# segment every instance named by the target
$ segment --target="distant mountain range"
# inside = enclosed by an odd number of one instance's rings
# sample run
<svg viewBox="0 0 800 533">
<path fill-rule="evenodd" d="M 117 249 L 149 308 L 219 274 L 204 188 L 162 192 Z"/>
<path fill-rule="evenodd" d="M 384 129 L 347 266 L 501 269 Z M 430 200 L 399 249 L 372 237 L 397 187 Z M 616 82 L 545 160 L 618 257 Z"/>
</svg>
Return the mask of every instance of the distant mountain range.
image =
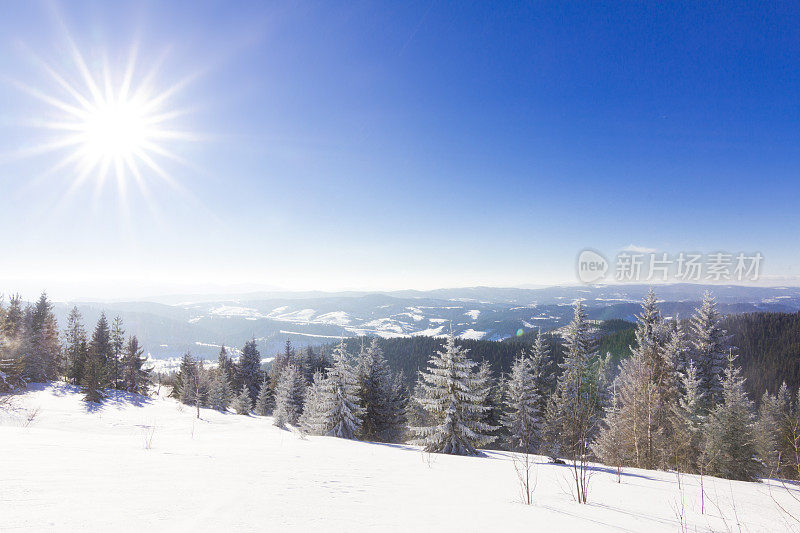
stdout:
<svg viewBox="0 0 800 533">
<path fill-rule="evenodd" d="M 529 289 L 477 287 L 423 291 L 412 290 L 378 293 L 268 292 L 229 296 L 169 296 L 152 301 L 56 303 L 55 308 L 60 325 L 65 324 L 66 316 L 73 305 L 79 306 L 89 331 L 103 310 L 110 317 L 121 315 L 129 333 L 135 333 L 153 358 L 175 358 L 187 350 L 200 357 L 215 358 L 221 345 L 240 349 L 246 340 L 255 337 L 265 358 L 274 355 L 288 338 L 297 346 L 325 344 L 343 336 L 376 335 L 386 338 L 442 335 L 451 330 L 462 339 L 501 340 L 539 328 L 548 331 L 562 326 L 570 320 L 573 302 L 580 297 L 586 304 L 590 318 L 599 320 L 618 319 L 633 320 L 639 309 L 639 303 L 649 287 L 645 285 L 570 286 Z M 691 315 L 704 290 L 711 290 L 719 299 L 721 312 L 728 314 L 762 311 L 794 312 L 800 310 L 800 288 L 675 284 L 655 287 L 664 315 Z"/>
</svg>

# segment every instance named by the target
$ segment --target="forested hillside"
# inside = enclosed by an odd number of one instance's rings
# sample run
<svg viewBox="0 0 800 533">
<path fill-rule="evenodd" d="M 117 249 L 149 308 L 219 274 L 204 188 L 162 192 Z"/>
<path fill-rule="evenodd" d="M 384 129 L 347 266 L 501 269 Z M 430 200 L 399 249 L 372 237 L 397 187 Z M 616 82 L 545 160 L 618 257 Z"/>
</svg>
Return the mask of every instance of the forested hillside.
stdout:
<svg viewBox="0 0 800 533">
<path fill-rule="evenodd" d="M 751 398 L 755 399 L 766 389 L 775 394 L 784 380 L 792 391 L 800 386 L 800 313 L 755 313 L 727 317 L 722 326 L 732 335 L 731 344 L 738 348 L 738 361 L 741 366 Z"/>
<path fill-rule="evenodd" d="M 751 398 L 757 401 L 765 389 L 774 393 L 784 380 L 792 391 L 800 387 L 800 313 L 751 313 L 738 315 L 728 315 L 721 324 L 731 337 L 731 344 L 737 348 L 738 362 L 746 379 L 746 388 Z M 418 370 L 424 369 L 430 355 L 442 347 L 445 339 L 425 336 L 417 336 L 408 338 L 379 339 L 379 343 L 394 370 L 402 370 L 409 383 L 414 380 Z M 469 350 L 469 356 L 476 361 L 487 360 L 496 374 L 509 372 L 514 358 L 524 347 L 529 347 L 535 338 L 535 329 L 522 335 L 500 342 L 479 340 L 460 340 L 461 344 Z M 599 323 L 595 336 L 598 354 L 611 353 L 613 362 L 617 363 L 630 355 L 630 347 L 635 345 L 634 324 L 623 320 L 613 319 Z M 562 360 L 563 347 L 560 336 L 553 334 L 545 334 L 546 343 L 556 363 Z M 352 352 L 357 352 L 361 341 L 357 339 L 349 339 L 347 344 Z M 684 327 L 689 327 L 688 320 Z"/>
</svg>

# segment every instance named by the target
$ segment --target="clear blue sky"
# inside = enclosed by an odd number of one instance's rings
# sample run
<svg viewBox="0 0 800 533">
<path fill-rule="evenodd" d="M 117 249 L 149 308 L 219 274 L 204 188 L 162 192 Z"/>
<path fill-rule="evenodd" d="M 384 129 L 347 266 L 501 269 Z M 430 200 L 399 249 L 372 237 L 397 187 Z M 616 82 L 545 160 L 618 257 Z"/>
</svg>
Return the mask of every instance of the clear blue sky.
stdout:
<svg viewBox="0 0 800 533">
<path fill-rule="evenodd" d="M 658 6 L 649 2 L 500 3 L 490 2 L 292 2 L 271 4 L 235 2 L 3 2 L 0 23 L 0 169 L 3 290 L 44 286 L 59 294 L 108 291 L 121 294 L 209 284 L 248 284 L 317 289 L 543 284 L 575 281 L 574 260 L 581 248 L 592 247 L 610 255 L 630 244 L 667 251 L 761 251 L 769 276 L 800 276 L 800 10 L 792 3 L 687 2 Z M 35 126 L 53 115 L 53 108 L 31 94 L 31 88 L 64 100 L 71 98 L 33 57 L 87 93 L 68 50 L 68 33 L 94 73 L 107 56 L 111 72 L 120 77 L 133 42 L 139 43 L 133 86 L 163 56 L 151 86 L 159 92 L 189 77 L 164 103 L 162 111 L 185 110 L 169 124 L 193 137 L 166 141 L 166 146 L 188 164 L 158 159 L 180 188 L 170 187 L 153 172 L 142 172 L 149 196 L 128 177 L 119 184 L 90 176 L 65 197 L 77 174 L 71 166 L 48 172 L 70 148 L 32 155 L 26 150 L 57 139 L 59 134 Z"/>
</svg>

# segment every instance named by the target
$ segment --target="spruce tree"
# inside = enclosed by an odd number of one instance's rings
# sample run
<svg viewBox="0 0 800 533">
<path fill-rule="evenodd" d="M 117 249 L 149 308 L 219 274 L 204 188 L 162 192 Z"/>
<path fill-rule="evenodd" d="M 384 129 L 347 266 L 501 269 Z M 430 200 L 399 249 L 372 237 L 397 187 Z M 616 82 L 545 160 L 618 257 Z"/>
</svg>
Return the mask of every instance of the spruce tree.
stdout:
<svg viewBox="0 0 800 533">
<path fill-rule="evenodd" d="M 537 405 L 539 413 L 544 413 L 547 398 L 552 392 L 555 382 L 555 377 L 551 370 L 551 361 L 548 348 L 545 342 L 541 329 L 539 329 L 533 344 L 529 359 L 531 375 L 534 383 L 534 387 L 538 395 Z"/>
<path fill-rule="evenodd" d="M 677 398 L 673 401 L 670 418 L 673 454 L 673 464 L 679 471 L 690 472 L 699 472 L 699 466 L 698 461 L 700 450 L 704 420 L 703 411 L 703 393 L 701 383 L 694 363 L 690 360 L 680 375 L 681 379 Z"/>
<path fill-rule="evenodd" d="M 539 408 L 539 396 L 532 373 L 530 359 L 523 353 L 514 360 L 507 383 L 503 423 L 507 429 L 509 449 L 526 453 L 532 453 L 538 450 L 542 420 Z"/>
<path fill-rule="evenodd" d="M 210 408 L 223 412 L 227 411 L 233 395 L 229 380 L 224 369 L 219 367 L 215 373 L 210 385 L 208 403 Z"/>
<path fill-rule="evenodd" d="M 73 307 L 68 317 L 66 329 L 64 333 L 64 343 L 63 350 L 67 368 L 66 373 L 68 381 L 76 385 L 82 384 L 84 370 L 87 356 L 86 349 L 87 336 L 82 321 L 82 317 L 77 307 Z"/>
<path fill-rule="evenodd" d="M 359 353 L 357 367 L 358 391 L 359 403 L 363 410 L 363 416 L 360 431 L 360 437 L 366 440 L 387 441 L 394 432 L 394 428 L 393 389 L 394 381 L 386 359 L 378 343 L 377 338 L 373 338 L 368 347 L 362 347 Z"/>
<path fill-rule="evenodd" d="M 254 400 L 258 395 L 260 383 L 263 381 L 261 369 L 261 357 L 254 338 L 246 342 L 238 361 L 237 370 L 237 384 L 246 388 L 251 400 Z"/>
<path fill-rule="evenodd" d="M 273 393 L 269 386 L 268 377 L 265 375 L 264 379 L 260 388 L 258 396 L 255 405 L 255 414 L 261 416 L 268 416 L 272 414 L 274 409 L 274 400 Z"/>
<path fill-rule="evenodd" d="M 283 428 L 287 424 L 296 425 L 302 412 L 305 392 L 305 383 L 304 378 L 299 368 L 295 364 L 289 363 L 283 370 L 275 392 L 275 407 L 273 412 L 274 424 L 279 427 Z"/>
<path fill-rule="evenodd" d="M 26 354 L 25 361 L 25 376 L 28 381 L 39 382 L 55 379 L 58 373 L 58 363 L 60 359 L 60 344 L 58 338 L 58 327 L 52 311 L 52 304 L 48 301 L 46 293 L 42 293 L 39 299 L 29 314 L 28 324 L 25 330 L 25 350 Z"/>
<path fill-rule="evenodd" d="M 217 365 L 218 372 L 221 372 L 230 386 L 234 382 L 236 375 L 235 365 L 232 359 L 228 354 L 226 347 L 222 345 L 218 357 L 218 367 Z"/>
<path fill-rule="evenodd" d="M 243 386 L 241 391 L 234 400 L 232 406 L 236 413 L 242 415 L 249 415 L 252 408 L 252 402 L 247 387 Z"/>
<path fill-rule="evenodd" d="M 84 395 L 84 401 L 89 402 L 99 403 L 106 397 L 104 389 L 106 384 L 105 377 L 105 366 L 100 359 L 89 351 L 89 356 L 87 360 L 81 385 L 81 391 Z"/>
<path fill-rule="evenodd" d="M 110 381 L 110 377 L 113 376 L 113 371 L 110 371 L 110 363 L 113 356 L 113 350 L 111 344 L 110 329 L 106 318 L 105 313 L 101 313 L 92 336 L 90 344 L 90 357 L 99 368 L 101 373 L 101 379 L 103 388 L 109 387 Z"/>
<path fill-rule="evenodd" d="M 485 404 L 488 387 L 485 379 L 481 379 L 473 369 L 477 364 L 467 358 L 467 350 L 457 346 L 452 332 L 447 338 L 443 350 L 437 351 L 431 358 L 426 372 L 421 372 L 416 395 L 414 399 L 426 412 L 430 421 L 430 425 L 409 428 L 416 436 L 413 443 L 424 447 L 426 451 L 461 455 L 476 455 L 479 447 L 487 445 L 496 439 L 491 433 L 498 428 L 485 423 L 483 419 L 488 408 Z"/>
<path fill-rule="evenodd" d="M 120 388 L 130 393 L 134 393 L 144 395 L 148 394 L 150 383 L 150 374 L 151 370 L 143 367 L 147 360 L 136 336 L 131 336 L 125 346 L 121 357 L 120 374 Z"/>
<path fill-rule="evenodd" d="M 599 395 L 597 378 L 593 363 L 595 353 L 584 306 L 580 300 L 575 305 L 573 319 L 565 331 L 565 356 L 555 391 L 548 403 L 546 421 L 546 446 L 551 457 L 565 456 L 572 460 L 579 460 L 587 455 L 589 444 L 594 438 L 597 431 L 600 416 Z"/>
<path fill-rule="evenodd" d="M 195 366 L 195 361 L 188 350 L 182 357 L 178 372 L 175 377 L 173 388 L 169 396 L 180 400 L 182 403 L 188 403 L 184 401 L 187 397 L 191 401 L 191 389 L 192 377 Z"/>
<path fill-rule="evenodd" d="M 311 383 L 306 391 L 302 413 L 298 420 L 298 423 L 304 432 L 319 435 L 323 435 L 328 431 L 327 423 L 322 410 L 322 385 L 325 378 L 322 372 L 318 370 L 313 374 Z"/>
<path fill-rule="evenodd" d="M 122 376 L 122 360 L 124 356 L 126 346 L 125 343 L 125 332 L 123 326 L 123 322 L 121 316 L 116 316 L 112 323 L 110 336 L 111 354 L 109 362 L 109 383 L 115 388 L 124 388 Z"/>
<path fill-rule="evenodd" d="M 22 308 L 22 300 L 18 294 L 11 297 L 9 306 L 3 314 L 3 320 L 0 324 L 0 392 L 10 392 L 22 389 L 26 386 L 24 348 L 23 336 L 24 330 L 24 316 Z"/>
<path fill-rule="evenodd" d="M 494 437 L 493 443 L 499 443 L 501 448 L 507 443 L 507 432 L 503 420 L 505 405 L 506 389 L 507 385 L 505 376 L 501 375 L 498 379 L 494 379 L 490 363 L 483 359 L 477 368 L 477 379 L 485 383 L 485 389 L 479 393 L 484 397 L 483 403 L 487 408 L 481 420 L 486 424 L 495 428 L 490 434 Z"/>
<path fill-rule="evenodd" d="M 615 426 L 607 419 L 601 433 L 612 433 L 601 440 L 619 442 L 621 448 L 614 453 L 627 465 L 650 469 L 665 465 L 665 456 L 669 408 L 669 402 L 674 393 L 673 384 L 674 373 L 665 356 L 664 344 L 667 332 L 652 288 L 643 299 L 641 314 L 637 315 L 637 325 L 635 333 L 636 345 L 631 347 L 632 355 L 620 364 L 621 369 L 616 381 L 617 405 L 613 413 Z"/>
<path fill-rule="evenodd" d="M 343 341 L 333 350 L 333 365 L 329 370 L 327 375 L 320 385 L 318 406 L 321 418 L 325 425 L 325 434 L 339 438 L 354 439 L 362 424 L 364 409 L 359 405 L 358 388 L 358 379 Z"/>
<path fill-rule="evenodd" d="M 720 323 L 722 318 L 717 309 L 716 299 L 707 290 L 703 296 L 702 303 L 692 318 L 691 324 L 693 336 L 693 358 L 701 381 L 702 391 L 709 408 L 713 408 L 722 398 L 722 378 L 726 365 L 726 358 L 730 349 L 726 333 L 721 327 Z"/>
<path fill-rule="evenodd" d="M 705 444 L 703 452 L 703 461 L 709 474 L 736 480 L 755 481 L 762 470 L 756 459 L 756 443 L 754 431 L 753 403 L 747 398 L 744 388 L 744 379 L 740 377 L 739 369 L 733 364 L 734 356 L 729 356 L 722 383 L 721 402 L 710 413 L 704 429 L 705 435 Z"/>
<path fill-rule="evenodd" d="M 612 383 L 610 399 L 605 409 L 601 431 L 591 447 L 594 454 L 605 464 L 617 468 L 617 482 L 620 482 L 621 469 L 630 459 L 629 454 L 626 454 L 626 447 L 627 439 L 625 433 L 628 428 L 619 415 L 619 397 L 616 391 L 616 385 Z"/>
</svg>

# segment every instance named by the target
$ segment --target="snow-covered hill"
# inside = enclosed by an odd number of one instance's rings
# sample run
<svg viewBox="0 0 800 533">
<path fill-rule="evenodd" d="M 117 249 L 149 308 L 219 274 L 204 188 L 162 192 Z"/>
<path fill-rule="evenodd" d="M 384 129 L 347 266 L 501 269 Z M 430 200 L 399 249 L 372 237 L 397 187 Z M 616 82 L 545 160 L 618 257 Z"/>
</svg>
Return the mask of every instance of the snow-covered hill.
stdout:
<svg viewBox="0 0 800 533">
<path fill-rule="evenodd" d="M 487 451 L 486 457 L 460 457 L 425 454 L 415 447 L 347 441 L 325 437 L 302 438 L 296 433 L 275 428 L 269 418 L 237 416 L 202 409 L 200 421 L 192 410 L 172 400 L 116 394 L 101 407 L 87 408 L 73 387 L 57 384 L 37 387 L 0 407 L 0 531 L 258 531 L 309 530 L 342 531 L 677 531 L 683 523 L 688 531 L 785 531 L 800 528 L 777 504 L 800 515 L 797 502 L 779 483 L 749 483 L 705 478 L 706 514 L 700 514 L 699 479 L 682 475 L 680 489 L 675 474 L 638 470 L 626 470 L 619 485 L 613 472 L 598 465 L 591 482 L 590 505 L 579 505 L 571 500 L 568 467 L 550 464 L 537 457 L 533 472 L 536 483 L 533 506 L 522 505 L 511 454 Z"/>
</svg>

